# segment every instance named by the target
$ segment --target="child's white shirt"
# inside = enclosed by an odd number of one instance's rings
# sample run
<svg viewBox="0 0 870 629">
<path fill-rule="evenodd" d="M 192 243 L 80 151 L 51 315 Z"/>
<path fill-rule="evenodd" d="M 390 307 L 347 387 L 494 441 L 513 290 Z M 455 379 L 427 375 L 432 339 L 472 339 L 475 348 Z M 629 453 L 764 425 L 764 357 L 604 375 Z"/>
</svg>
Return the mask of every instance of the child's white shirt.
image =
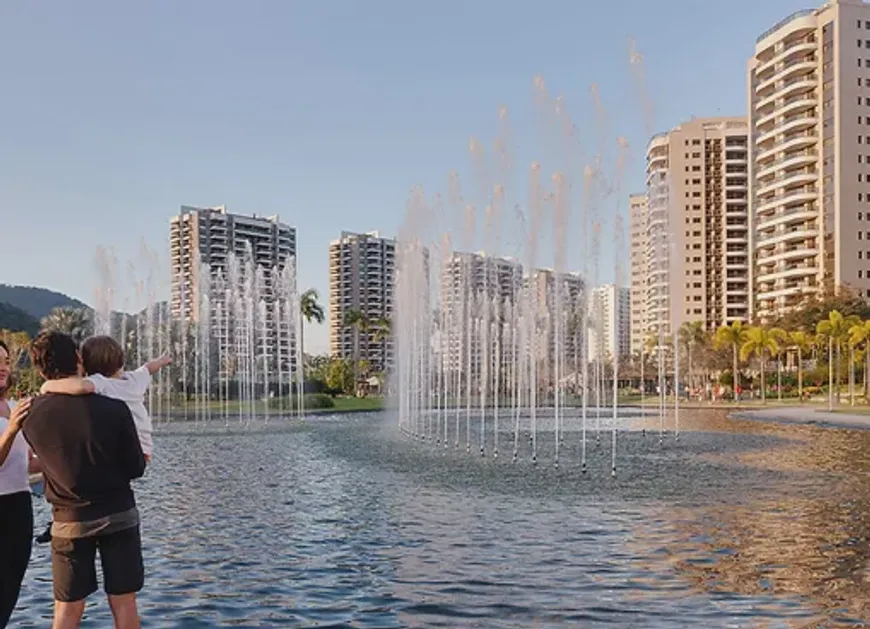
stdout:
<svg viewBox="0 0 870 629">
<path fill-rule="evenodd" d="M 144 455 L 151 456 L 153 447 L 152 433 L 153 429 L 152 421 L 144 403 L 144 396 L 151 382 L 151 374 L 145 365 L 133 371 L 124 372 L 120 378 L 109 378 L 99 374 L 90 375 L 86 379 L 93 384 L 96 393 L 114 399 L 125 402 L 130 409 Z"/>
</svg>

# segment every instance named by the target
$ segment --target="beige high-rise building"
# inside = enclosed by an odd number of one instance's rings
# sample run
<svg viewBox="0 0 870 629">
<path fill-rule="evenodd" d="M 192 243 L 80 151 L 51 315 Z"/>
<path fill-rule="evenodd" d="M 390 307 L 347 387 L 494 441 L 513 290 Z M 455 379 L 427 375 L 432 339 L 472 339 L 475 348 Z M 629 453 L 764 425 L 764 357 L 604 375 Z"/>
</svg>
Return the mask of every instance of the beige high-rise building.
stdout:
<svg viewBox="0 0 870 629">
<path fill-rule="evenodd" d="M 808 296 L 827 288 L 849 285 L 870 296 L 870 73 L 870 4 L 857 0 L 832 0 L 819 9 L 801 11 L 791 15 L 760 36 L 748 68 L 750 120 L 753 138 L 750 184 L 755 261 L 753 288 L 754 314 L 763 318 L 798 305 Z"/>
<path fill-rule="evenodd" d="M 647 216 L 648 206 L 646 193 L 629 195 L 630 213 L 630 354 L 640 353 L 643 347 L 644 337 L 644 314 L 646 309 L 647 273 L 646 255 L 647 251 Z"/>
<path fill-rule="evenodd" d="M 361 330 L 359 334 L 345 323 L 346 314 L 351 310 L 357 310 L 366 321 L 372 324 L 391 320 L 393 313 L 393 292 L 395 269 L 396 243 L 394 239 L 381 238 L 377 232 L 362 234 L 342 232 L 341 237 L 329 244 L 329 329 L 330 351 L 332 356 L 352 360 L 358 351 L 360 360 L 367 361 L 374 371 L 385 371 L 392 366 L 394 347 L 392 336 L 374 325 L 368 330 Z"/>
<path fill-rule="evenodd" d="M 648 190 L 646 231 L 639 242 L 632 242 L 632 249 L 646 244 L 647 287 L 644 330 L 655 335 L 660 327 L 666 336 L 686 322 L 701 321 L 708 331 L 736 320 L 746 320 L 749 315 L 749 269 L 750 261 L 747 189 L 748 165 L 746 120 L 741 117 L 718 117 L 692 120 L 651 139 L 647 153 L 647 184 Z"/>
</svg>

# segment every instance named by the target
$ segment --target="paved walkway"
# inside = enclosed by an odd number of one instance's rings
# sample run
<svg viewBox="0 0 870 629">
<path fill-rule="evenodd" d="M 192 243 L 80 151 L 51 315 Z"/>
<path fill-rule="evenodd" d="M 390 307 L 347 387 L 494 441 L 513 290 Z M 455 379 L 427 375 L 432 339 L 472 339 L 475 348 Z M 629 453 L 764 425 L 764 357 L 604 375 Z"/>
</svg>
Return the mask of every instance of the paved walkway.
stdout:
<svg viewBox="0 0 870 629">
<path fill-rule="evenodd" d="M 741 410 L 731 413 L 732 417 L 739 419 L 820 425 L 824 426 L 850 428 L 865 428 L 870 429 L 870 415 L 849 414 L 848 412 L 839 412 L 833 413 L 826 410 L 810 407 L 780 407 L 751 410 Z"/>
</svg>

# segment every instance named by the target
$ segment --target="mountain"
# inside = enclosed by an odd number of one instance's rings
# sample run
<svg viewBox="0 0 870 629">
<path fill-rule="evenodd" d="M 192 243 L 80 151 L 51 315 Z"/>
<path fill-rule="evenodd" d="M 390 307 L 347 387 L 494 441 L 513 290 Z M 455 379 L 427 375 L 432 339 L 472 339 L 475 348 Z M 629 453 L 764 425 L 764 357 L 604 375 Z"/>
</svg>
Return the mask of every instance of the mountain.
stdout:
<svg viewBox="0 0 870 629">
<path fill-rule="evenodd" d="M 0 302 L 0 329 L 6 329 L 12 331 L 23 331 L 28 333 L 31 337 L 36 335 L 39 331 L 40 327 L 40 320 L 17 307 L 7 303 Z"/>
<path fill-rule="evenodd" d="M 0 284 L 0 301 L 20 310 L 38 320 L 47 315 L 55 308 L 62 307 L 89 308 L 85 303 L 61 293 L 43 288 L 26 286 L 16 286 Z"/>
</svg>

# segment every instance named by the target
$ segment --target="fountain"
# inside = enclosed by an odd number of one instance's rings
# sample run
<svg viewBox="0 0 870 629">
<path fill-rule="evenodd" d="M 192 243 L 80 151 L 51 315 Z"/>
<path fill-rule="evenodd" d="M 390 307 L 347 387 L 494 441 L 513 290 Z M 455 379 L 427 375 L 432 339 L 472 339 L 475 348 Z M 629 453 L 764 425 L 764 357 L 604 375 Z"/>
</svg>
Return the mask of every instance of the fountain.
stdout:
<svg viewBox="0 0 870 629">
<path fill-rule="evenodd" d="M 449 174 L 450 204 L 430 203 L 420 187 L 412 189 L 398 241 L 395 296 L 397 360 L 394 382 L 399 430 L 414 441 L 478 453 L 480 457 L 498 459 L 500 443 L 513 441 L 513 462 L 524 459 L 535 465 L 545 459 L 557 468 L 565 462 L 566 446 L 578 446 L 580 470 L 586 472 L 590 438 L 596 445 L 610 436 L 610 474 L 617 475 L 618 432 L 630 430 L 641 411 L 619 407 L 619 356 L 605 351 L 604 330 L 616 329 L 619 301 L 608 315 L 589 296 L 601 280 L 602 238 L 614 243 L 613 282 L 617 294 L 623 282 L 622 176 L 629 157 L 629 142 L 620 136 L 613 144 L 617 156 L 608 163 L 607 118 L 597 88 L 592 89 L 600 134 L 598 154 L 582 167 L 575 131 L 562 98 L 551 99 L 540 76 L 534 83 L 536 100 L 545 129 L 559 129 L 547 159 L 557 165 L 546 186 L 543 161 L 533 161 L 528 170 L 527 203 L 516 203 L 513 218 L 501 210 L 508 202 L 510 152 L 505 131 L 496 139 L 490 165 L 481 142 L 473 138 L 468 145 L 477 183 L 472 198 L 464 198 L 458 174 Z M 664 327 L 659 325 L 660 441 L 665 436 Z M 571 271 L 570 254 L 581 243 L 580 270 Z M 502 129 L 508 129 L 507 111 L 503 106 L 497 115 Z M 501 421 L 502 414 L 512 417 L 512 430 Z M 573 383 L 574 397 L 569 400 L 567 383 Z M 632 53 L 632 64 L 640 63 L 637 53 Z"/>
</svg>

